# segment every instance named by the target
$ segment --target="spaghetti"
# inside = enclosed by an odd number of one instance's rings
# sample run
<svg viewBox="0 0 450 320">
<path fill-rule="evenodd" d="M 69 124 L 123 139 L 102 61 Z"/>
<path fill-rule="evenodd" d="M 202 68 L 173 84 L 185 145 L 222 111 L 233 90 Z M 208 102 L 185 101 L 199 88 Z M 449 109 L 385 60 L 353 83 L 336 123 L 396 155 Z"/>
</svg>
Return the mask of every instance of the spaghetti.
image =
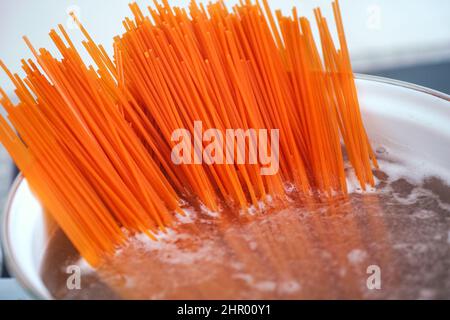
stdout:
<svg viewBox="0 0 450 320">
<path fill-rule="evenodd" d="M 135 3 L 129 4 L 135 19 L 126 18 L 123 22 L 126 32 L 114 39 L 114 57 L 110 58 L 103 47 L 96 44 L 81 23 L 73 16 L 86 38 L 83 44 L 95 62 L 96 68 L 85 64 L 62 26 L 49 34 L 62 56 L 60 61 L 44 49 L 37 50 L 24 38 L 37 62 L 23 60 L 24 79 L 10 72 L 4 64 L 0 64 L 13 82 L 20 102 L 15 106 L 1 89 L 1 101 L 17 134 L 4 118 L 0 118 L 0 139 L 27 179 L 32 189 L 86 260 L 93 265 L 98 265 L 104 256 L 113 253 L 116 247 L 125 241 L 127 232 L 144 232 L 150 237 L 169 226 L 176 213 L 184 214 L 179 204 L 183 201 L 197 202 L 213 211 L 219 211 L 223 206 L 236 207 L 236 212 L 259 208 L 261 203 L 286 201 L 286 183 L 291 182 L 305 201 L 321 200 L 330 201 L 337 195 L 345 195 L 347 191 L 342 141 L 362 188 L 374 184 L 372 169 L 377 164 L 363 125 L 338 2 L 333 3 L 340 49 L 334 43 L 326 20 L 317 8 L 315 15 L 320 34 L 321 54 L 313 38 L 310 23 L 293 8 L 291 16 L 285 16 L 279 11 L 272 13 L 266 0 L 262 4 L 244 0 L 229 11 L 222 1 L 205 5 L 191 2 L 188 10 L 171 6 L 164 0 L 162 4 L 155 2 L 147 17 Z M 280 129 L 280 170 L 276 175 L 261 176 L 259 164 L 176 165 L 171 161 L 172 131 L 186 127 L 194 135 L 194 121 L 201 121 L 206 128 Z M 235 148 L 227 151 L 238 154 L 250 151 Z"/>
</svg>

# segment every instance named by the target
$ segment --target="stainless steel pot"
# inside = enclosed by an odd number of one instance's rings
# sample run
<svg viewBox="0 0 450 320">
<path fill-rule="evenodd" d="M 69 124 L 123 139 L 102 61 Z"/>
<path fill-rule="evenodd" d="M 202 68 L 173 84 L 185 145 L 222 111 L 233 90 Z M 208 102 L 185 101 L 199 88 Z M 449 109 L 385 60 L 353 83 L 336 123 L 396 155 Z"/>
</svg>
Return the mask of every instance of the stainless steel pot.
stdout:
<svg viewBox="0 0 450 320">
<path fill-rule="evenodd" d="M 368 133 L 374 147 L 383 146 L 411 154 L 432 165 L 434 172 L 450 172 L 450 96 L 429 89 L 406 83 L 372 76 L 357 75 L 357 84 L 363 115 Z M 24 177 L 19 176 L 12 187 L 4 214 L 1 235 L 7 266 L 10 271 L 33 297 L 41 299 L 53 298 L 41 279 L 40 269 L 46 248 L 56 227 L 31 192 Z"/>
</svg>

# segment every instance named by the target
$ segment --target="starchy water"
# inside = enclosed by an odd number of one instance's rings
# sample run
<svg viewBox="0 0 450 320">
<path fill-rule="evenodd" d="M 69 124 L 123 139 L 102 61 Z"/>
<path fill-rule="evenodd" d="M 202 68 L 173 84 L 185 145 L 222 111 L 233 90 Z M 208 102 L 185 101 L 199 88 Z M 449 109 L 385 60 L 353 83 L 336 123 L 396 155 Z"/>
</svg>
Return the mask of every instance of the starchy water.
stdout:
<svg viewBox="0 0 450 320">
<path fill-rule="evenodd" d="M 376 150 L 380 161 L 380 169 L 375 171 L 376 187 L 362 192 L 349 169 L 348 178 L 350 193 L 349 198 L 307 206 L 295 199 L 295 190 L 289 204 L 282 208 L 268 206 L 261 212 L 255 210 L 252 215 L 214 214 L 198 208 L 185 208 L 186 216 L 180 218 L 178 223 L 165 234 L 159 234 L 157 242 L 144 235 L 131 236 L 127 245 L 119 248 L 115 256 L 97 270 L 93 270 L 82 261 L 61 233 L 55 236 L 48 249 L 42 272 L 46 284 L 55 297 L 84 299 L 103 298 L 146 299 L 256 299 L 396 298 L 421 299 L 449 298 L 450 293 L 450 189 L 446 173 L 420 161 L 406 161 L 382 146 Z M 82 269 L 81 290 L 68 290 L 67 285 L 67 267 L 74 263 Z"/>
</svg>

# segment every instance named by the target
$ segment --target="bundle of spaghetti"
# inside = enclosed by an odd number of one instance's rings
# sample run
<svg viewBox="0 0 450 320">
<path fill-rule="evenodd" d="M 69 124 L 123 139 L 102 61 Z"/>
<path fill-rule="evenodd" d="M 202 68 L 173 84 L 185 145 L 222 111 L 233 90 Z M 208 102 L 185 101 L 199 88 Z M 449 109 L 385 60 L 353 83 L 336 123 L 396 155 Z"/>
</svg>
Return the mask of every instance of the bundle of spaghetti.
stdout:
<svg viewBox="0 0 450 320">
<path fill-rule="evenodd" d="M 86 68 L 73 48 L 64 46 L 60 37 L 52 30 L 51 35 L 63 55 L 63 61 L 58 61 L 42 48 L 38 54 L 26 39 L 41 66 L 46 72 L 45 77 L 32 61 L 23 61 L 23 67 L 27 75 L 25 82 L 2 66 L 16 86 L 16 93 L 22 102 L 15 108 L 4 94 L 2 103 L 8 112 L 10 120 L 22 138 L 13 137 L 5 120 L 0 124 L 8 135 L 2 134 L 2 141 L 28 180 L 32 188 L 82 254 L 94 265 L 104 253 L 111 253 L 120 239 L 124 238 L 121 228 L 136 232 L 148 232 L 157 228 L 161 228 L 170 223 L 173 211 L 178 210 L 178 196 L 148 152 L 143 143 L 119 111 L 132 108 L 126 103 L 121 105 L 122 109 L 117 108 L 118 100 L 113 91 L 116 85 L 99 78 L 93 68 Z M 45 201 L 47 193 L 56 197 L 55 201 Z M 24 161 L 30 162 L 33 158 L 32 165 L 22 165 Z M 30 88 L 38 98 L 34 98 Z"/>
<path fill-rule="evenodd" d="M 4 64 L 0 64 L 13 82 L 20 102 L 15 106 L 1 89 L 1 99 L 15 132 L 4 118 L 0 123 L 0 139 L 26 177 L 30 186 L 78 250 L 92 265 L 96 265 L 126 239 L 126 233 L 144 232 L 150 236 L 170 225 L 183 200 L 194 202 L 215 212 L 226 206 L 244 212 L 253 207 L 287 201 L 286 183 L 292 184 L 298 195 L 306 201 L 327 199 L 347 193 L 345 166 L 341 140 L 362 187 L 374 184 L 371 162 L 377 166 L 362 120 L 338 3 L 333 3 L 341 49 L 336 48 L 326 21 L 319 9 L 315 12 L 320 34 L 322 54 L 315 43 L 308 19 L 299 16 L 295 7 L 290 18 L 278 11 L 273 15 L 266 0 L 261 4 L 246 0 L 229 10 L 222 1 L 204 5 L 191 2 L 188 10 L 172 7 L 164 0 L 159 4 L 156 0 L 147 17 L 135 3 L 129 5 L 135 18 L 123 21 L 126 32 L 114 39 L 114 57 L 110 58 L 104 48 L 96 43 L 73 14 L 86 39 L 83 44 L 97 67 L 86 66 L 63 26 L 49 34 L 63 58 L 58 60 L 45 49 L 37 50 L 25 39 L 37 62 L 22 60 L 25 79 L 11 73 Z M 174 130 L 185 128 L 194 136 L 199 133 L 192 124 L 201 121 L 204 130 L 215 128 L 224 133 L 228 129 L 280 129 L 279 171 L 272 175 L 261 175 L 262 162 L 177 165 L 171 160 L 171 151 L 177 143 L 172 138 Z M 235 143 L 224 147 L 223 151 L 248 160 L 252 143 L 241 148 Z M 203 152 L 194 146 L 189 155 L 198 160 Z M 223 136 L 215 135 L 210 140 L 224 140 Z M 270 152 L 271 141 L 272 137 L 267 137 Z"/>
<path fill-rule="evenodd" d="M 151 17 L 145 17 L 136 4 L 130 5 L 135 20 L 126 19 L 124 25 L 127 31 L 123 36 L 115 38 L 115 44 L 124 64 L 126 85 L 165 136 L 163 140 L 170 142 L 170 133 L 180 125 L 169 119 L 166 110 L 170 109 L 184 127 L 192 127 L 193 119 L 200 120 L 211 128 L 235 127 L 244 128 L 283 128 L 280 155 L 281 181 L 294 181 L 298 189 L 306 193 L 314 189 L 331 196 L 335 191 L 346 192 L 346 184 L 340 139 L 343 135 L 351 161 L 362 186 L 373 182 L 369 157 L 374 158 L 363 127 L 348 55 L 341 54 L 339 70 L 328 60 L 322 63 L 306 18 L 298 18 L 295 8 L 292 20 L 277 13 L 279 28 L 265 0 L 263 8 L 248 1 L 233 8 L 230 13 L 221 1 L 205 7 L 192 2 L 188 16 L 185 10 L 170 7 L 164 0 L 162 5 L 155 4 L 156 9 L 149 8 Z M 261 177 L 257 172 L 258 168 L 236 166 L 224 177 L 212 167 L 205 167 L 206 175 L 213 178 L 212 185 L 219 185 L 222 196 L 229 197 L 236 193 L 234 169 L 245 192 L 251 195 L 252 204 L 256 205 L 254 195 L 264 196 L 268 189 L 271 195 L 284 194 L 278 177 Z M 325 51 L 328 46 L 335 48 L 332 39 L 321 34 Z M 336 3 L 336 16 L 339 32 L 343 31 L 338 8 Z M 166 93 L 167 101 L 160 102 L 162 92 Z M 195 191 L 196 180 L 189 187 Z M 157 107 L 168 103 L 170 108 Z M 338 82 L 330 80 L 339 76 Z M 343 39 L 340 46 L 347 46 Z"/>
</svg>

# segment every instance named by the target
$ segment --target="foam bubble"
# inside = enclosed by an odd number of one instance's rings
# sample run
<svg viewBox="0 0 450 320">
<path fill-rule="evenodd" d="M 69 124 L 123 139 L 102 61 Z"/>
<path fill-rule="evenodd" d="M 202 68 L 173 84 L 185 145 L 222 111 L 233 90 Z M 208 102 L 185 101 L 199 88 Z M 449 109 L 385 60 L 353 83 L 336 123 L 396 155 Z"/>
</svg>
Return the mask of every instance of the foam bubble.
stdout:
<svg viewBox="0 0 450 320">
<path fill-rule="evenodd" d="M 366 251 L 359 249 L 355 249 L 351 251 L 350 251 L 347 256 L 348 260 L 351 264 L 357 264 L 361 263 L 366 259 L 368 255 Z"/>
</svg>

